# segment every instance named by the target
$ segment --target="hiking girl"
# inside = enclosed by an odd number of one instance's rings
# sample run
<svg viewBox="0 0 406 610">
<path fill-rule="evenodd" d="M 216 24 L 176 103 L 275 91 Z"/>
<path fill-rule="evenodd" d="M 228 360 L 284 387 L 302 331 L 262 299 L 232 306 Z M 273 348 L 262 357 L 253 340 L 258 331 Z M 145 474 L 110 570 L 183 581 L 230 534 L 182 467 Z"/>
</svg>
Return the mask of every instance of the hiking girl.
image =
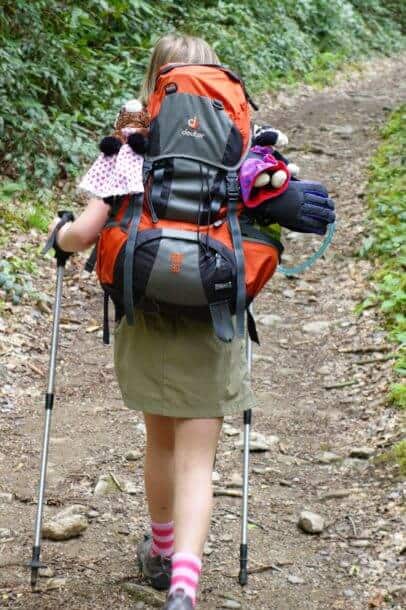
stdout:
<svg viewBox="0 0 406 610">
<path fill-rule="evenodd" d="M 147 312 L 136 309 L 134 325 L 129 325 L 126 316 L 122 315 L 115 330 L 114 352 L 115 370 L 124 401 L 128 408 L 143 412 L 146 428 L 146 447 L 144 473 L 146 494 L 151 522 L 151 532 L 137 547 L 138 561 L 145 576 L 156 589 L 169 589 L 165 610 L 190 610 L 195 607 L 204 545 L 207 538 L 212 509 L 212 470 L 224 415 L 236 414 L 252 407 L 255 401 L 250 386 L 243 338 L 227 342 L 221 341 L 214 331 L 211 321 L 195 320 L 180 314 L 176 315 L 159 312 Z M 166 64 L 219 64 L 218 58 L 208 44 L 200 38 L 171 34 L 160 39 L 153 50 L 140 98 L 146 107 L 154 90 L 159 69 Z M 61 227 L 57 236 L 57 247 L 66 252 L 76 252 L 86 249 L 95 243 L 110 214 L 110 208 L 102 198 L 92 197 L 83 213 L 74 221 Z M 192 121 L 191 130 L 197 126 Z"/>
</svg>

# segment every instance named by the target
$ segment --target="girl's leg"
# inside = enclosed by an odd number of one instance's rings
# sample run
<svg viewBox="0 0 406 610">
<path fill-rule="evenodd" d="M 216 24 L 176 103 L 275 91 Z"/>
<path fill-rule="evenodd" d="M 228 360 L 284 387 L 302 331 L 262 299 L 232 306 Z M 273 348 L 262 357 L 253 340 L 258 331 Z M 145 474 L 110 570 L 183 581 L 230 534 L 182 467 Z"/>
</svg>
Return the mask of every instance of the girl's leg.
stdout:
<svg viewBox="0 0 406 610">
<path fill-rule="evenodd" d="M 169 588 L 171 559 L 173 553 L 174 543 L 173 503 L 174 495 L 174 419 L 162 416 L 144 414 L 147 436 L 144 475 L 145 486 L 151 520 L 151 536 L 144 539 L 137 545 L 137 558 L 143 575 L 149 579 L 153 587 L 160 590 Z"/>
<path fill-rule="evenodd" d="M 174 470 L 175 422 L 174 418 L 144 413 L 147 435 L 147 441 L 144 472 L 146 492 L 151 520 L 157 523 L 167 523 L 173 520 L 174 500 Z"/>
<path fill-rule="evenodd" d="M 222 424 L 222 418 L 214 418 L 210 419 L 175 419 L 175 475 L 174 480 L 175 496 L 174 509 L 175 533 L 175 552 L 189 552 L 201 558 L 204 545 L 208 532 L 213 502 L 212 497 L 212 473 L 218 440 Z"/>
<path fill-rule="evenodd" d="M 222 420 L 223 419 L 177 419 L 175 425 L 175 489 L 174 510 L 175 532 L 175 552 L 172 558 L 172 574 L 167 608 L 189 608 L 191 603 L 194 608 L 201 569 L 201 558 L 209 527 L 212 508 L 212 471 Z M 190 602 L 185 601 L 184 596 L 190 598 Z M 179 594 L 181 599 L 175 599 Z"/>
</svg>

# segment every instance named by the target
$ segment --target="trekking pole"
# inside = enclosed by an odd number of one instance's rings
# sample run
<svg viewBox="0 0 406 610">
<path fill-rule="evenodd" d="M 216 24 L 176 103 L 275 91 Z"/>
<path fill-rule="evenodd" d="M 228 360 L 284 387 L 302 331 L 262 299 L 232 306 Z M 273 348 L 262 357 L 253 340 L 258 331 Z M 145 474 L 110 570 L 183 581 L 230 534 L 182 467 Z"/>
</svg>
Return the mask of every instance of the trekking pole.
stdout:
<svg viewBox="0 0 406 610">
<path fill-rule="evenodd" d="M 248 578 L 248 492 L 249 470 L 250 430 L 252 415 L 252 409 L 244 410 L 244 440 L 243 463 L 243 491 L 242 514 L 241 533 L 240 556 L 240 562 L 239 583 L 243 586 L 247 584 Z M 246 338 L 246 353 L 249 376 L 251 380 L 252 362 L 252 342 L 247 329 Z M 253 312 L 252 303 L 249 307 L 251 316 Z"/>
<path fill-rule="evenodd" d="M 53 247 L 55 250 L 55 256 L 57 263 L 57 269 L 55 299 L 53 309 L 53 321 L 49 363 L 47 391 L 45 395 L 45 423 L 44 427 L 38 493 L 38 499 L 35 524 L 34 544 L 32 551 L 32 559 L 30 563 L 31 573 L 31 587 L 35 587 L 37 580 L 39 568 L 44 567 L 40 561 L 42 523 L 46 477 L 51 419 L 54 397 L 56 360 L 58 344 L 59 326 L 63 280 L 66 262 L 71 254 L 63 251 L 57 246 L 56 237 L 59 230 L 66 222 L 73 221 L 75 216 L 70 212 L 62 211 L 57 213 L 61 219 L 51 235 L 47 241 L 43 250 L 43 255 Z"/>
</svg>

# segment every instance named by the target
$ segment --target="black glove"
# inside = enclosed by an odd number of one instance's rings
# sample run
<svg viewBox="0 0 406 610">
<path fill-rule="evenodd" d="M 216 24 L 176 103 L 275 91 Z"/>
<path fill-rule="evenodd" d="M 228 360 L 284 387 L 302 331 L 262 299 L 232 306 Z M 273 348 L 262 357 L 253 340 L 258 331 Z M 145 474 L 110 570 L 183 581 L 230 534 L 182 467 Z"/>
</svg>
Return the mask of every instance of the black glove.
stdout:
<svg viewBox="0 0 406 610">
<path fill-rule="evenodd" d="M 46 254 L 52 247 L 54 250 L 54 255 L 57 260 L 57 265 L 64 265 L 68 259 L 73 253 L 71 252 L 66 252 L 59 247 L 57 243 L 57 235 L 61 227 L 68 222 L 74 222 L 74 216 L 72 212 L 68 211 L 59 211 L 58 215 L 61 219 L 57 225 L 48 239 L 43 249 L 42 254 Z"/>
<path fill-rule="evenodd" d="M 324 235 L 327 229 L 327 225 L 335 221 L 334 202 L 329 196 L 325 187 L 320 183 L 314 181 L 300 180 L 290 180 L 287 190 L 280 195 L 264 202 L 257 207 L 251 209 L 247 212 L 258 224 L 265 226 L 276 223 L 293 231 L 304 233 L 314 233 L 320 235 Z"/>
</svg>

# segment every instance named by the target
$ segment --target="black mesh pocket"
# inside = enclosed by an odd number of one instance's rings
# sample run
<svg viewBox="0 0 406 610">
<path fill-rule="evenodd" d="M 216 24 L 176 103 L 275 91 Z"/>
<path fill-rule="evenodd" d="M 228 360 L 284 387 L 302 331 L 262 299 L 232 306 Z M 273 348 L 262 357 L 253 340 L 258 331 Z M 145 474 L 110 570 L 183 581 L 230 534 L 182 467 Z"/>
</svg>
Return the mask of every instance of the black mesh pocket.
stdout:
<svg viewBox="0 0 406 610">
<path fill-rule="evenodd" d="M 149 195 L 150 205 L 158 218 L 204 225 L 214 221 L 218 218 L 218 213 L 225 197 L 224 186 L 224 181 L 221 180 L 222 172 L 203 163 L 184 159 L 178 159 L 174 158 L 155 163 L 152 168 Z"/>
</svg>

